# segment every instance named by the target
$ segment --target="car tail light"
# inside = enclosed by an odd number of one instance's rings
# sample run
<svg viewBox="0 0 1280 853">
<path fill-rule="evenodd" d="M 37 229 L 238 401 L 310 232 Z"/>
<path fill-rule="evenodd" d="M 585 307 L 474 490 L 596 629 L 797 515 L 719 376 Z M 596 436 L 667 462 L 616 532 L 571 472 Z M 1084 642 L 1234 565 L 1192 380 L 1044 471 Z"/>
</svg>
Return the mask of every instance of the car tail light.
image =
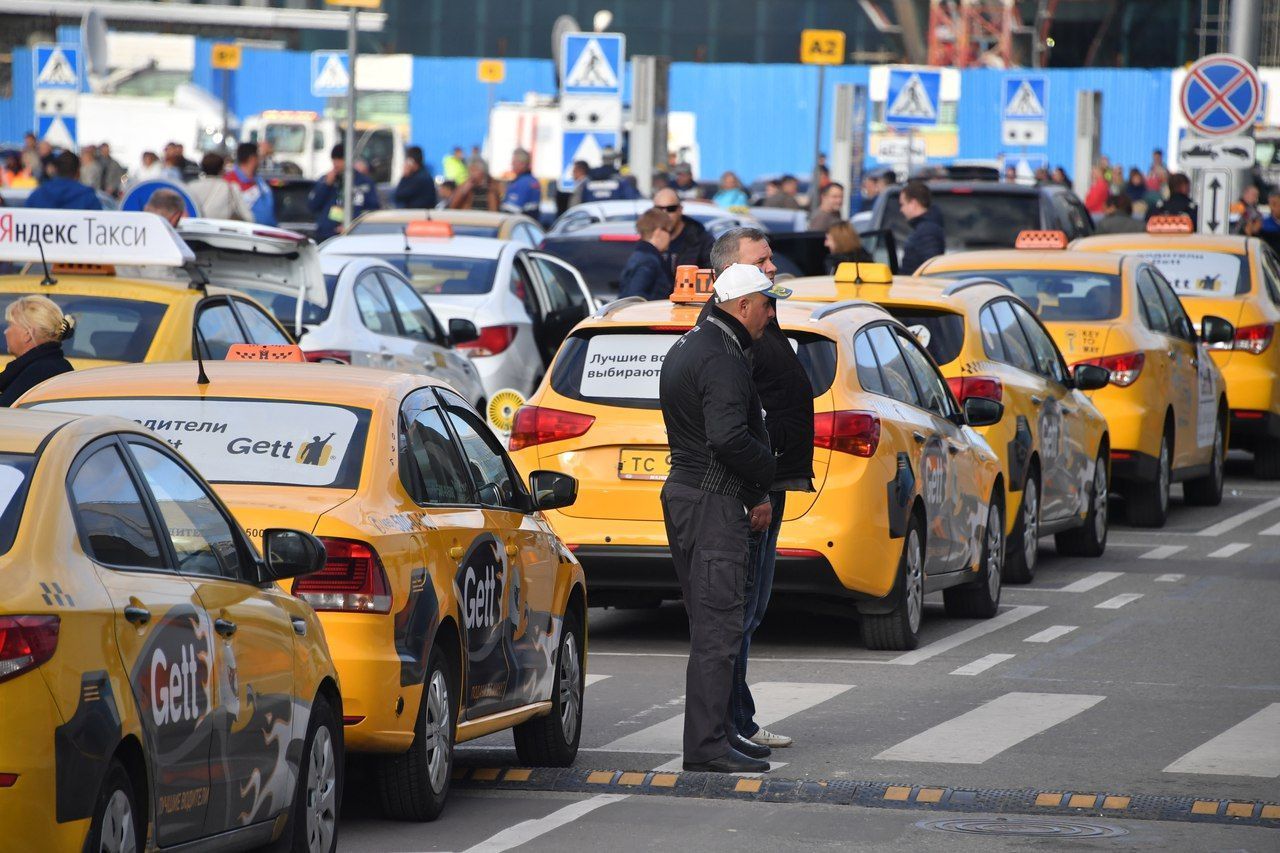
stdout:
<svg viewBox="0 0 1280 853">
<path fill-rule="evenodd" d="M 366 719 L 366 715 L 343 715 L 343 725 L 346 726 L 358 725 Z"/>
<path fill-rule="evenodd" d="M 602 242 L 637 242 L 641 239 L 639 234 L 627 234 L 606 234 L 600 235 L 599 240 Z"/>
<path fill-rule="evenodd" d="M 1139 351 L 1112 356 L 1107 356 L 1084 360 L 1078 363 L 1096 365 L 1102 367 L 1110 372 L 1110 383 L 1120 387 L 1127 387 L 1133 384 L 1139 377 L 1145 361 L 1145 355 Z"/>
<path fill-rule="evenodd" d="M 586 433 L 595 421 L 594 416 L 568 412 L 536 406 L 525 405 L 518 409 L 515 416 L 509 440 L 509 449 L 513 451 L 536 445 L 580 436 Z"/>
<path fill-rule="evenodd" d="M 478 337 L 474 340 L 454 345 L 456 349 L 461 350 L 472 357 L 496 355 L 506 350 L 515 339 L 518 329 L 517 325 L 499 325 L 483 327 L 479 329 Z"/>
<path fill-rule="evenodd" d="M 291 593 L 309 603 L 316 611 L 337 611 L 371 613 L 390 613 L 391 596 L 385 570 L 375 550 L 368 544 L 360 541 L 321 537 L 327 553 L 325 567 L 320 571 L 295 580 Z"/>
<path fill-rule="evenodd" d="M 880 419 L 875 413 L 860 411 L 817 412 L 814 417 L 815 434 L 814 441 L 815 446 L 863 457 L 872 457 L 878 447 L 881 431 Z"/>
<path fill-rule="evenodd" d="M 818 551 L 810 549 L 792 548 L 777 548 L 776 551 L 779 557 L 810 559 L 820 559 L 824 556 Z"/>
<path fill-rule="evenodd" d="M 1120 460 L 1127 461 L 1133 459 L 1135 455 L 1131 452 L 1114 450 L 1109 453 L 1112 460 Z"/>
<path fill-rule="evenodd" d="M 1244 420 L 1260 420 L 1264 419 L 1266 412 L 1258 410 L 1248 410 L 1234 409 L 1231 414 L 1236 418 Z"/>
<path fill-rule="evenodd" d="M 1240 327 L 1236 329 L 1233 345 L 1227 346 L 1233 346 L 1235 350 L 1241 350 L 1256 355 L 1263 353 L 1269 346 L 1272 341 L 1274 329 L 1273 324 L 1262 324 Z"/>
<path fill-rule="evenodd" d="M 47 615 L 21 615 L 17 616 L 0 616 L 0 683 L 42 664 L 51 658 L 57 646 L 60 626 L 60 617 Z"/>
<path fill-rule="evenodd" d="M 970 397 L 975 397 L 993 400 L 998 402 L 1002 401 L 1002 381 L 996 377 L 976 376 L 970 377 L 956 377 L 948 378 L 947 382 L 956 398 L 961 402 Z"/>
<path fill-rule="evenodd" d="M 16 782 L 19 777 L 19 774 L 11 773 L 0 773 L 0 788 L 5 788 L 12 787 Z"/>
<path fill-rule="evenodd" d="M 306 361 L 314 363 L 335 363 L 350 364 L 352 360 L 352 355 L 350 351 L 330 350 L 314 350 L 312 351 L 304 351 L 304 356 Z"/>
</svg>

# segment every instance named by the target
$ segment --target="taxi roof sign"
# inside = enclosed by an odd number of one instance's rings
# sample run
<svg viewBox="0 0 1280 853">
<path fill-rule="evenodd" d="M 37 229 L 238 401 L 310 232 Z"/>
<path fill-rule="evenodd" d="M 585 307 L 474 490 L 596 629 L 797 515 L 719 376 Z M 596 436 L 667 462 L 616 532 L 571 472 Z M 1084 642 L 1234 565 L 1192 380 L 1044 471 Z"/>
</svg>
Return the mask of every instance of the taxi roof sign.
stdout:
<svg viewBox="0 0 1280 853">
<path fill-rule="evenodd" d="M 253 344 L 240 343 L 231 345 L 225 358 L 226 361 L 257 361 L 278 363 L 285 362 L 304 362 L 305 358 L 303 352 L 299 346 L 292 344 L 281 345 Z"/>
<path fill-rule="evenodd" d="M 452 223 L 433 220 L 417 220 L 407 224 L 405 228 L 405 236 L 411 238 L 450 238 L 454 236 Z"/>
<path fill-rule="evenodd" d="M 878 284 L 887 285 L 893 283 L 893 275 L 888 265 L 879 263 L 857 262 L 841 262 L 837 268 L 834 279 L 837 284 Z"/>
<path fill-rule="evenodd" d="M 1015 249 L 1058 250 L 1067 249 L 1068 241 L 1065 231 L 1057 230 L 1023 230 L 1018 233 L 1015 242 Z"/>
<path fill-rule="evenodd" d="M 675 277 L 675 285 L 670 301 L 674 303 L 699 303 L 708 301 L 713 293 L 714 274 L 711 269 L 700 269 L 694 265 L 682 265 L 677 267 Z"/>
<path fill-rule="evenodd" d="M 146 265 L 170 267 L 183 267 L 194 262 L 195 255 L 166 220 L 152 213 L 111 211 L 75 211 L 44 209 L 12 209 L 0 213 L 0 261 L 105 265 Z"/>
<path fill-rule="evenodd" d="M 1163 234 L 1192 233 L 1194 229 L 1194 224 L 1190 216 L 1178 214 L 1179 215 L 1160 215 L 1152 216 L 1147 222 L 1146 232 L 1152 234 Z"/>
</svg>

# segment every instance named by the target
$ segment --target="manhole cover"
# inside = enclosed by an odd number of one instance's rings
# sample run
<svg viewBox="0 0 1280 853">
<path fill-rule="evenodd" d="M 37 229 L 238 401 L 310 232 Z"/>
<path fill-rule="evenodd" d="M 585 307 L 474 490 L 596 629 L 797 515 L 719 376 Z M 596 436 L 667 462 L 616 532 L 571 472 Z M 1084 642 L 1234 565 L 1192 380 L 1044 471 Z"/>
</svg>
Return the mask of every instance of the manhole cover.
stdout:
<svg viewBox="0 0 1280 853">
<path fill-rule="evenodd" d="M 976 818 L 972 819 L 944 819 L 919 821 L 916 825 L 921 828 L 935 831 L 971 834 L 1047 838 L 1108 838 L 1128 835 L 1127 831 L 1118 827 L 1084 821 L 1011 818 Z"/>
</svg>

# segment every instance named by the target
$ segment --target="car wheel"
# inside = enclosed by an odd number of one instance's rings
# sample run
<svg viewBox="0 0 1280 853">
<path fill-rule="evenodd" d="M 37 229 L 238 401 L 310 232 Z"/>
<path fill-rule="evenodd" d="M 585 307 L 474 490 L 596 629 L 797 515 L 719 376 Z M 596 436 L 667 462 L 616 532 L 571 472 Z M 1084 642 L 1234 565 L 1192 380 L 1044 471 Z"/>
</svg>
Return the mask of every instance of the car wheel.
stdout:
<svg viewBox="0 0 1280 853">
<path fill-rule="evenodd" d="M 1024 482 L 1022 498 L 1016 523 L 1008 542 L 1004 571 L 1006 582 L 1022 584 L 1029 583 L 1034 579 L 1038 562 L 1038 549 L 1040 506 L 1039 481 L 1033 470 Z"/>
<path fill-rule="evenodd" d="M 138 853 L 142 848 L 143 833 L 140 820 L 142 816 L 135 805 L 136 799 L 133 784 L 122 763 L 113 757 L 108 767 L 95 809 L 85 850 L 95 853 Z"/>
<path fill-rule="evenodd" d="M 1220 504 L 1223 494 L 1225 459 L 1225 443 L 1221 419 L 1215 427 L 1209 473 L 1203 477 L 1186 481 L 1183 485 L 1185 501 L 1189 504 L 1203 506 L 1216 506 Z"/>
<path fill-rule="evenodd" d="M 269 848 L 274 853 L 333 853 L 337 848 L 337 823 L 343 788 L 343 752 L 340 729 L 330 704 L 321 696 L 317 696 L 312 704 L 306 737 L 300 759 L 299 774 L 293 804 L 286 827 L 279 840 Z"/>
<path fill-rule="evenodd" d="M 1130 524 L 1139 527 L 1156 528 L 1163 527 L 1167 519 L 1171 476 L 1171 456 L 1169 436 L 1167 432 L 1162 437 L 1157 461 L 1158 469 L 1155 481 L 1134 485 L 1126 495 L 1127 509 L 1127 517 Z"/>
<path fill-rule="evenodd" d="M 1064 556 L 1099 557 L 1105 552 L 1109 519 L 1109 487 L 1106 450 L 1102 450 L 1096 459 L 1089 501 L 1089 509 L 1083 524 L 1079 527 L 1055 534 L 1055 542 L 1058 553 Z"/>
<path fill-rule="evenodd" d="M 1005 556 L 1004 520 L 999 493 L 992 493 L 983 545 L 980 557 L 980 568 L 976 578 L 970 583 L 944 590 L 944 601 L 947 615 L 956 618 L 991 618 L 997 613 L 1001 594 L 1002 572 Z"/>
<path fill-rule="evenodd" d="M 378 782 L 383 813 L 392 820 L 430 821 L 438 817 L 444 806 L 451 782 L 455 731 L 454 679 L 443 652 L 437 645 L 431 652 L 412 745 L 405 753 L 383 758 L 379 763 Z"/>
<path fill-rule="evenodd" d="M 1254 449 L 1254 476 L 1259 479 L 1266 480 L 1275 480 L 1280 479 L 1280 447 L 1264 438 Z"/>
<path fill-rule="evenodd" d="M 528 766 L 568 767 L 572 765 L 577 755 L 582 725 L 584 688 L 584 673 L 582 649 L 582 629 L 578 615 L 571 611 L 565 614 L 556 661 L 556 675 L 553 688 L 551 713 L 528 720 L 512 729 L 519 762 Z"/>
<path fill-rule="evenodd" d="M 893 599 L 893 610 L 884 614 L 862 614 L 861 619 L 861 632 L 865 647 L 872 650 L 910 650 L 917 647 L 923 614 L 923 578 L 924 554 L 922 526 L 918 518 L 913 518 L 905 538 L 894 588 L 890 594 Z"/>
</svg>

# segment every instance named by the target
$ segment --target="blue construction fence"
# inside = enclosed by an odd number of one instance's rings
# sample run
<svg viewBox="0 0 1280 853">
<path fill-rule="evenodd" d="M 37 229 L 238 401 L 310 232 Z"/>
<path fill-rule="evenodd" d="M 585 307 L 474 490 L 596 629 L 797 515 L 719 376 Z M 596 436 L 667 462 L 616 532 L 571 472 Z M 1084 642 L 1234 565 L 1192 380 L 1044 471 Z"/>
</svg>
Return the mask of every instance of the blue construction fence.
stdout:
<svg viewBox="0 0 1280 853">
<path fill-rule="evenodd" d="M 675 63 L 670 68 L 669 109 L 696 113 L 702 177 L 712 178 L 731 168 L 745 180 L 773 172 L 806 172 L 811 168 L 819 72 L 814 66 Z M 1146 165 L 1153 149 L 1166 146 L 1169 124 L 1171 71 L 1166 69 L 1048 69 L 1041 72 L 1048 78 L 1048 146 L 1025 150 L 1044 155 L 1050 164 L 1071 166 L 1073 155 L 1077 90 L 1095 90 L 1103 92 L 1102 150 L 1115 164 Z M 421 145 L 435 166 L 454 145 L 470 146 L 484 141 L 489 93 L 487 85 L 477 81 L 475 58 L 415 57 L 409 104 L 413 143 Z M 310 54 L 245 46 L 241 69 L 231 74 L 229 108 L 241 118 L 268 109 L 323 110 L 324 100 L 310 95 Z M 1000 87 L 1004 76 L 1026 74 L 1026 70 L 961 70 L 961 96 L 957 111 L 958 159 L 994 158 L 1006 151 L 1000 140 Z M 0 142 L 18 142 L 34 122 L 32 51 L 19 47 L 13 51 L 12 97 L 0 100 Z M 508 59 L 504 83 L 495 85 L 495 101 L 522 101 L 529 91 L 551 96 L 555 90 L 554 68 L 549 59 Z M 829 67 L 825 73 L 823 147 L 830 140 L 834 89 L 840 83 L 867 84 L 869 66 Z M 210 40 L 198 39 L 193 82 L 218 95 L 223 91 L 221 73 L 210 67 Z M 74 30 L 59 35 L 74 37 Z"/>
</svg>

